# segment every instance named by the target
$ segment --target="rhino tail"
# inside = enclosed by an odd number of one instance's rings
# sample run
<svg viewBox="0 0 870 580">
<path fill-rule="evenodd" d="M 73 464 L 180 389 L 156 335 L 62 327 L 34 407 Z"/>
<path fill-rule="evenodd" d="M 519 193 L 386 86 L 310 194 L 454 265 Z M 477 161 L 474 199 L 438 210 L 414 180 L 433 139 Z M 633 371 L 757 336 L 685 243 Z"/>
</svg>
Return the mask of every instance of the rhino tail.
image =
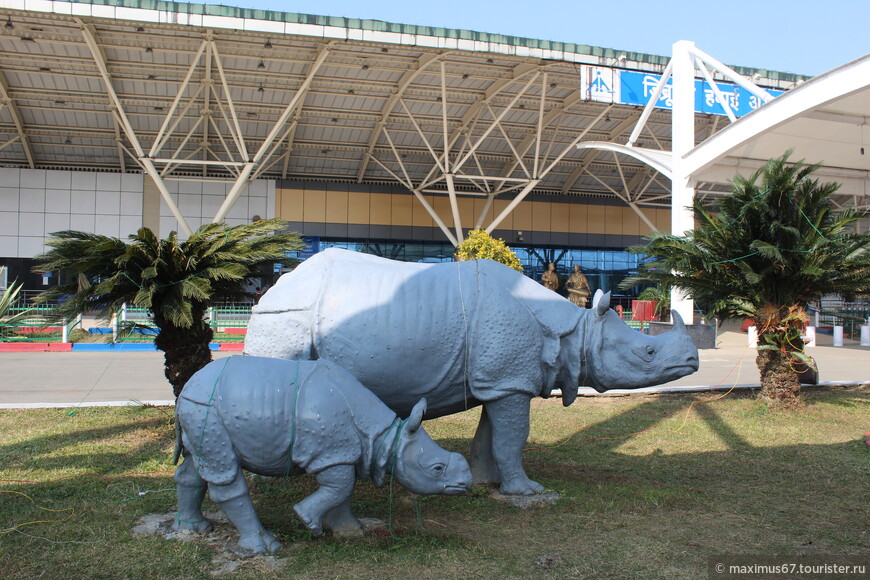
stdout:
<svg viewBox="0 0 870 580">
<path fill-rule="evenodd" d="M 562 402 L 564 407 L 570 406 L 576 400 L 578 393 L 578 389 L 576 386 L 572 386 L 569 384 L 563 386 L 561 390 L 562 394 Z"/>
<path fill-rule="evenodd" d="M 176 442 L 174 454 L 173 464 L 177 465 L 180 457 L 182 453 L 183 446 L 181 434 L 181 430 L 179 422 L 176 416 L 175 424 Z"/>
</svg>

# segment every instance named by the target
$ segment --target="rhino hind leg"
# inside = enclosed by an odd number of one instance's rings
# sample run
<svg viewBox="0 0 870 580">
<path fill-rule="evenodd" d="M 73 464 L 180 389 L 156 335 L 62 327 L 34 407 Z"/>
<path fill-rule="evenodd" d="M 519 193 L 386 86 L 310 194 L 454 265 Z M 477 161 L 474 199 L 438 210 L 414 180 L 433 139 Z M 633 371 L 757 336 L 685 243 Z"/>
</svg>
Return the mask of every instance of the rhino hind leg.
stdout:
<svg viewBox="0 0 870 580">
<path fill-rule="evenodd" d="M 212 530 L 213 524 L 203 516 L 201 509 L 202 504 L 207 487 L 207 483 L 200 477 L 188 452 L 184 449 L 183 453 L 184 459 L 177 469 L 174 477 L 177 487 L 177 511 L 174 529 L 179 530 L 189 530 L 199 532 L 206 532 Z"/>
<path fill-rule="evenodd" d="M 342 464 L 325 468 L 316 474 L 316 478 L 319 488 L 294 506 L 294 510 L 314 536 L 322 536 L 324 515 L 339 507 L 344 503 L 348 502 L 354 488 L 356 479 L 354 466 Z"/>
<path fill-rule="evenodd" d="M 350 498 L 338 506 L 327 512 L 323 518 L 323 527 L 331 530 L 335 536 L 342 537 L 358 537 L 363 535 L 364 531 L 361 522 L 352 514 L 350 504 Z"/>
<path fill-rule="evenodd" d="M 492 424 L 485 406 L 481 412 L 479 423 L 471 444 L 469 463 L 472 471 L 473 483 L 500 483 L 501 479 L 492 448 Z"/>
<path fill-rule="evenodd" d="M 491 422 L 492 438 L 492 452 L 499 471 L 501 481 L 500 492 L 506 495 L 529 495 L 544 491 L 544 486 L 528 478 L 522 466 L 522 452 L 529 434 L 530 396 L 517 393 L 484 403 Z"/>
<path fill-rule="evenodd" d="M 239 546 L 256 554 L 275 553 L 280 549 L 281 545 L 272 533 L 264 528 L 258 518 L 254 509 L 243 474 L 240 469 L 231 483 L 224 485 L 208 484 L 210 497 L 219 504 L 222 510 L 239 531 Z"/>
</svg>

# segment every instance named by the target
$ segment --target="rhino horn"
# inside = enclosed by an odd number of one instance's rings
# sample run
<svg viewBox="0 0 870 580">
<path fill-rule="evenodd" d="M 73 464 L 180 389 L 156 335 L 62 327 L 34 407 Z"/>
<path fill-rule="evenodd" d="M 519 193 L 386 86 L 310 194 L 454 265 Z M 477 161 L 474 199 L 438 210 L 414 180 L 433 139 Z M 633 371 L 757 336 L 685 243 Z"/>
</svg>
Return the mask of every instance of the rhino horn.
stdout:
<svg viewBox="0 0 870 580">
<path fill-rule="evenodd" d="M 672 309 L 671 314 L 673 321 L 673 330 L 677 330 L 685 332 L 686 331 L 686 327 L 682 317 L 677 310 Z"/>
<path fill-rule="evenodd" d="M 601 289 L 597 289 L 593 298 L 593 309 L 598 317 L 602 316 L 606 313 L 610 306 L 611 292 L 604 293 Z"/>
</svg>

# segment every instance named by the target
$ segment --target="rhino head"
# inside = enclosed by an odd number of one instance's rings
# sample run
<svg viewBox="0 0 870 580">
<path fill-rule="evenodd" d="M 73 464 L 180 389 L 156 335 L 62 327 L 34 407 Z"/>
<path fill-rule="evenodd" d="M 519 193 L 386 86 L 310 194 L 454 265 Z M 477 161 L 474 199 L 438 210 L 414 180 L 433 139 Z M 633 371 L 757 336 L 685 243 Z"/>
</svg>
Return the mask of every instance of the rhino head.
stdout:
<svg viewBox="0 0 870 580">
<path fill-rule="evenodd" d="M 428 495 L 436 494 L 453 495 L 465 493 L 471 488 L 472 476 L 468 462 L 461 454 L 445 450 L 432 440 L 430 436 L 420 427 L 426 410 L 426 401 L 424 397 L 414 406 L 409 417 L 399 424 L 399 432 L 387 459 L 388 464 L 392 464 L 392 473 L 400 484 L 414 493 Z M 375 478 L 375 485 L 382 485 L 383 475 Z"/>
<path fill-rule="evenodd" d="M 668 382 L 696 372 L 699 367 L 698 352 L 691 339 L 679 314 L 672 310 L 674 323 L 673 330 L 661 335 L 652 337 L 633 330 L 624 323 L 610 307 L 610 293 L 603 294 L 599 289 L 594 296 L 592 309 L 587 316 L 582 338 L 579 385 L 592 387 L 600 393 L 612 389 L 634 389 Z"/>
</svg>

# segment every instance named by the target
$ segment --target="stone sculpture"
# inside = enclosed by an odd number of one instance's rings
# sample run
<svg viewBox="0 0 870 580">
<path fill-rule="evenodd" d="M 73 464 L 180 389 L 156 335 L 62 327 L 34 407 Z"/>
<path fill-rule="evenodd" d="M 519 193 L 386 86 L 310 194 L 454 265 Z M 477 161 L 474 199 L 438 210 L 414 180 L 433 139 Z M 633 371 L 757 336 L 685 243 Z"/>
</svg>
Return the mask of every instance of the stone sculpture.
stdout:
<svg viewBox="0 0 870 580">
<path fill-rule="evenodd" d="M 568 295 L 568 299 L 573 303 L 582 308 L 586 307 L 588 297 L 590 293 L 590 287 L 587 278 L 580 270 L 579 265 L 575 264 L 574 271 L 567 281 L 565 285 Z"/>
<path fill-rule="evenodd" d="M 559 278 L 555 270 L 555 263 L 550 263 L 547 270 L 542 274 L 541 281 L 544 287 L 555 292 L 558 290 L 559 284 Z"/>
<path fill-rule="evenodd" d="M 297 361 L 235 356 L 211 362 L 188 381 L 177 401 L 176 413 L 179 432 L 175 460 L 183 453 L 184 460 L 176 471 L 178 506 L 176 529 L 207 531 L 212 525 L 202 516 L 201 506 L 206 488 L 240 533 L 240 546 L 255 553 L 273 553 L 281 544 L 260 524 L 250 498 L 242 469 L 266 476 L 282 476 L 304 472 L 315 474 L 319 489 L 293 506 L 296 513 L 314 535 L 320 535 L 325 527 L 344 533 L 362 530 L 359 520 L 351 514 L 350 499 L 356 479 L 371 479 L 379 487 L 389 472 L 407 489 L 418 494 L 461 494 L 471 487 L 471 475 L 467 461 L 459 454 L 441 449 L 420 426 L 426 407 L 425 398 L 414 404 L 407 419 L 401 420 L 345 370 L 330 361 Z"/>
<path fill-rule="evenodd" d="M 248 354 L 289 359 L 328 359 L 340 364 L 402 417 L 407 415 L 419 397 L 427 397 L 426 419 L 451 414 L 482 404 L 484 409 L 472 445 L 471 466 L 475 481 L 500 482 L 503 494 L 531 494 L 544 488 L 526 476 L 520 457 L 529 432 L 529 409 L 532 396 L 549 396 L 553 388 L 561 388 L 564 406 L 575 400 L 579 384 L 603 391 L 614 388 L 636 388 L 670 381 L 698 370 L 698 354 L 678 314 L 674 314 L 676 330 L 653 338 L 628 328 L 609 307 L 609 294 L 596 293 L 592 309 L 582 309 L 512 269 L 488 260 L 435 264 L 405 263 L 331 248 L 308 259 L 269 290 L 253 310 L 244 347 Z M 352 288 L 342 282 L 349 277 L 356 281 Z"/>
</svg>

